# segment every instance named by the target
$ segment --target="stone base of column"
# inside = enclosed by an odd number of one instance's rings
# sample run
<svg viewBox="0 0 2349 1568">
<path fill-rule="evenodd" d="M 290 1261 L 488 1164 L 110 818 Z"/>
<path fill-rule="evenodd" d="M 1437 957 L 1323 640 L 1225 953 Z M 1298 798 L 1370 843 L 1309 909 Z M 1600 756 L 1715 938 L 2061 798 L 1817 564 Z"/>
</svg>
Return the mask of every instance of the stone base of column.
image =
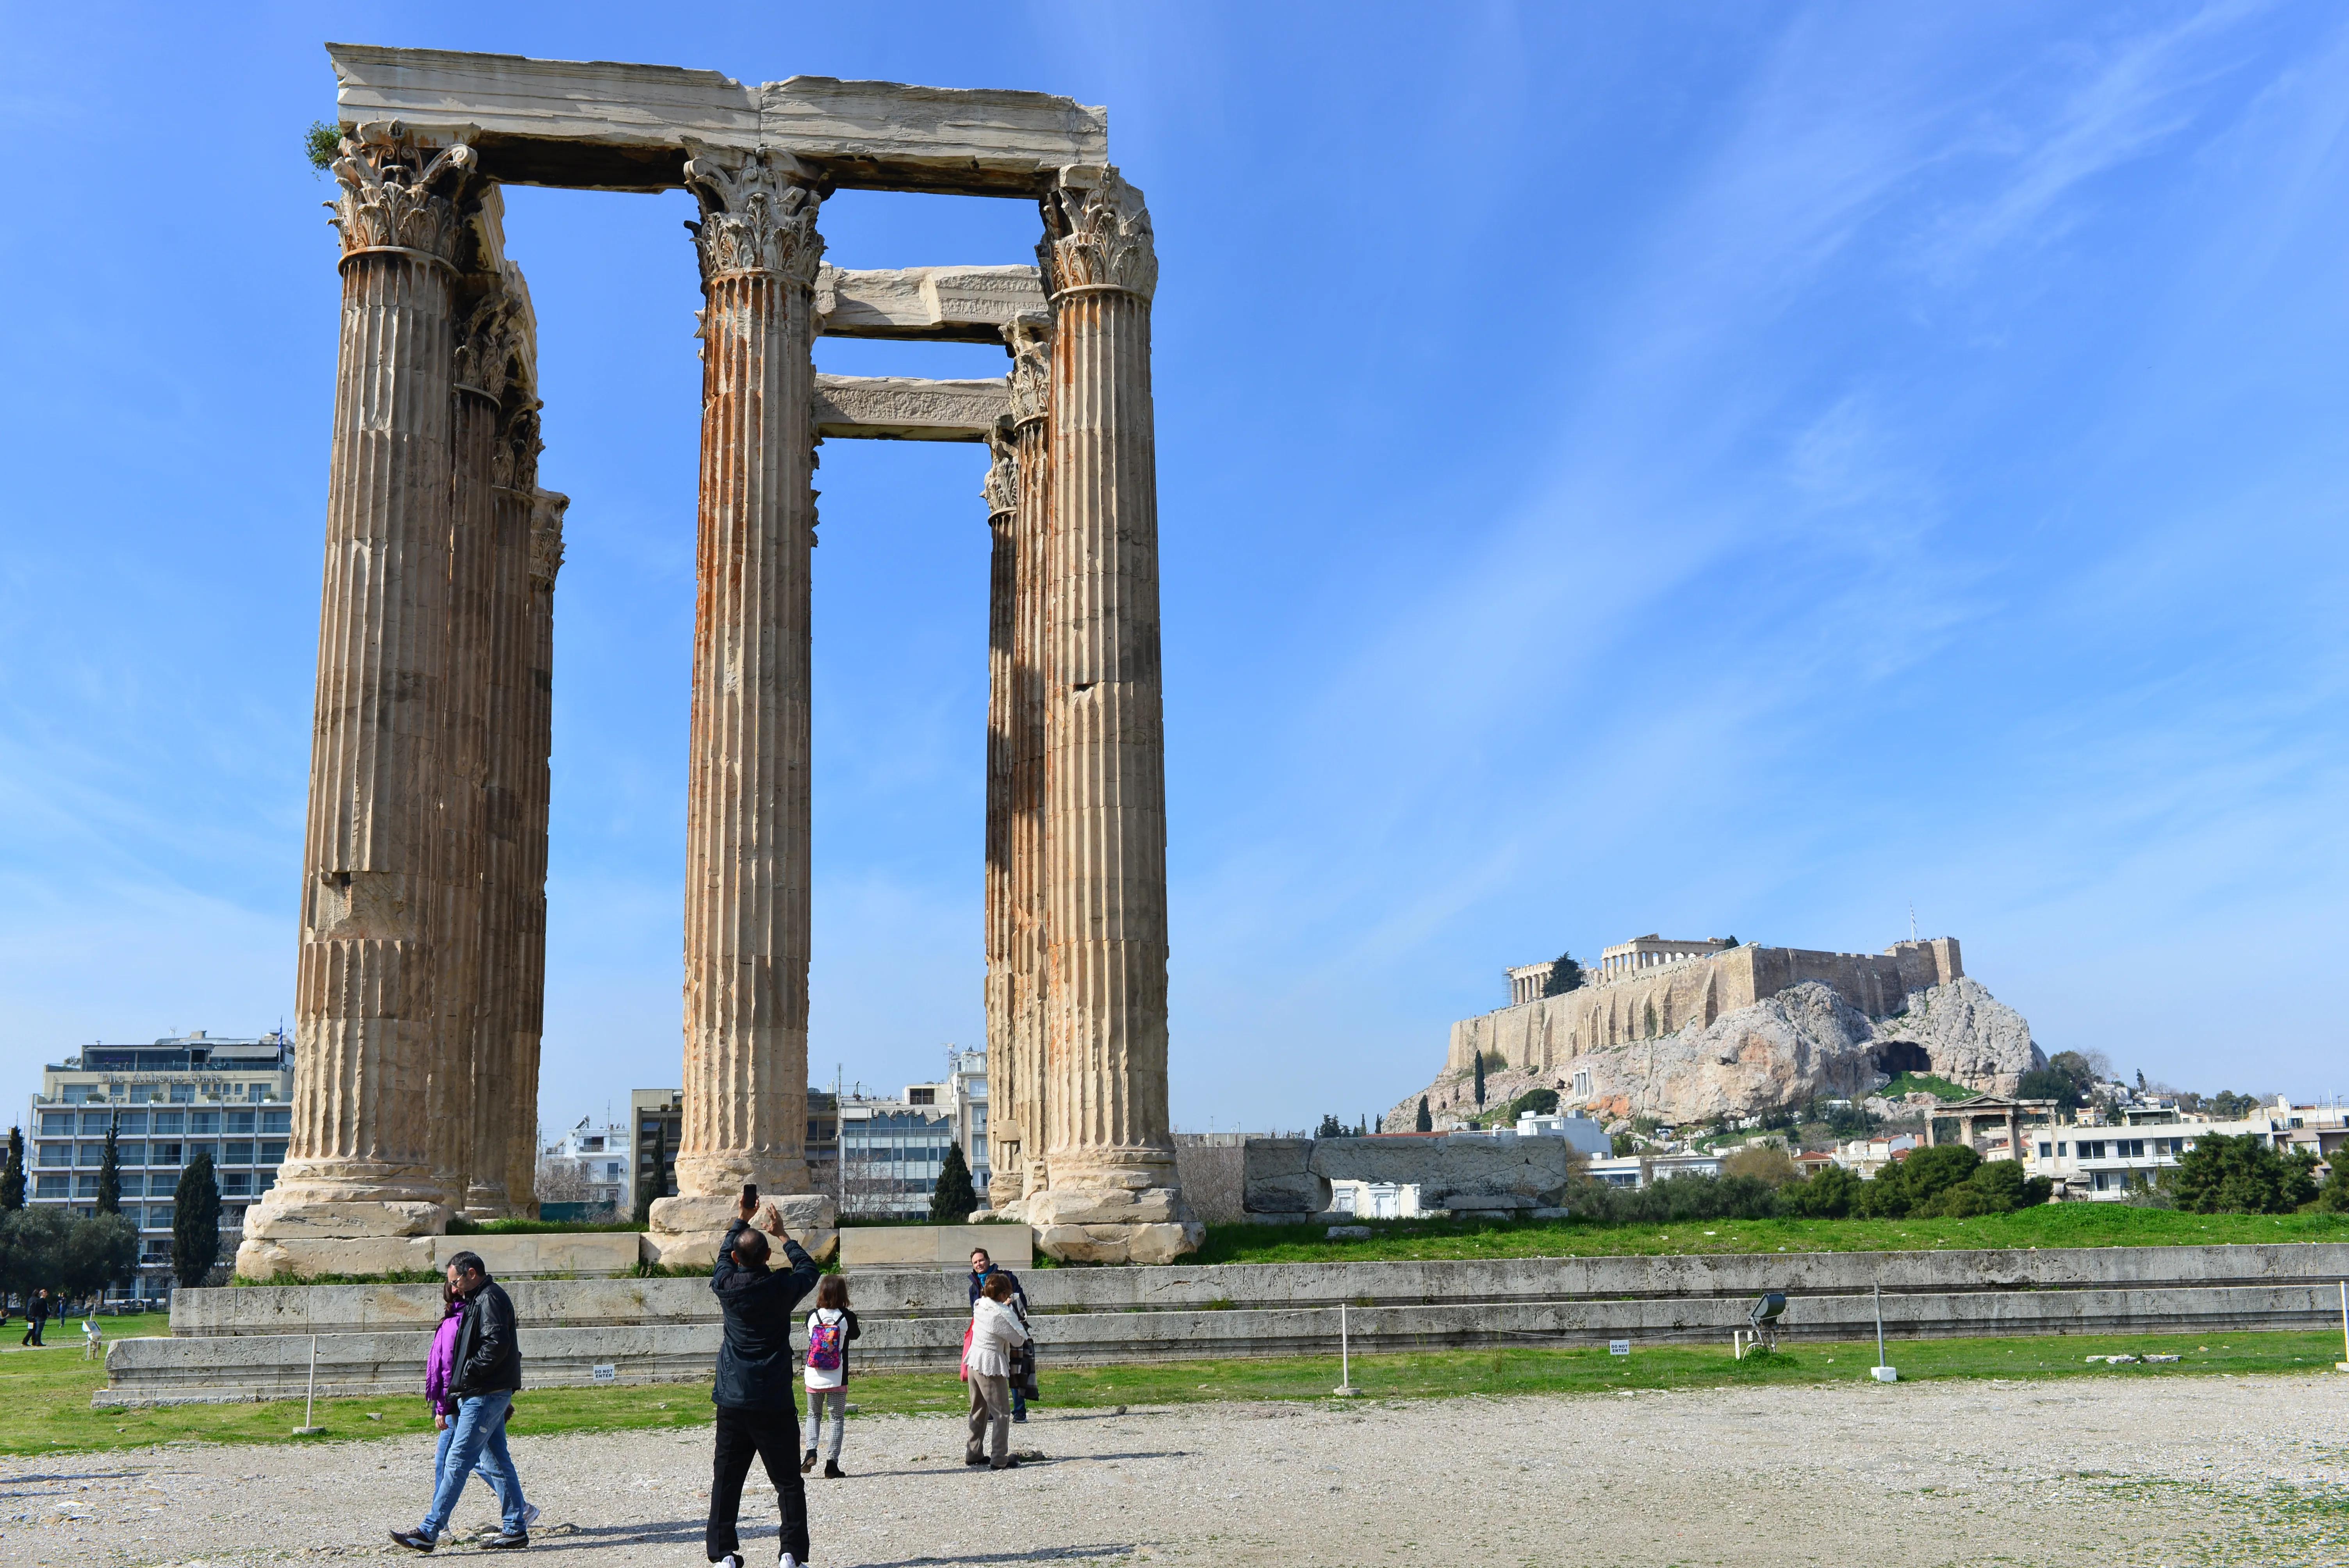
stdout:
<svg viewBox="0 0 2349 1568">
<path fill-rule="evenodd" d="M 1058 1187 L 1030 1194 L 1020 1205 L 1022 1218 L 1033 1228 L 1037 1247 L 1061 1261 L 1142 1264 L 1163 1264 L 1196 1251 L 1204 1240 L 1204 1230 L 1174 1186 L 1112 1186 Z"/>
<path fill-rule="evenodd" d="M 718 1246 L 739 1215 L 739 1197 L 684 1195 L 657 1199 L 650 1205 L 649 1226 L 642 1240 L 646 1259 L 666 1266 L 706 1268 L 715 1264 Z M 792 1194 L 761 1198 L 759 1223 L 761 1229 L 781 1228 L 820 1262 L 827 1261 L 838 1246 L 837 1211 L 833 1198 L 825 1194 Z"/>
<path fill-rule="evenodd" d="M 430 1269 L 434 1237 L 447 1234 L 450 1213 L 444 1205 L 418 1202 L 319 1202 L 275 1205 L 273 1191 L 248 1209 L 234 1266 L 236 1275 L 254 1280 L 309 1277 L 320 1274 L 369 1274 Z"/>
</svg>

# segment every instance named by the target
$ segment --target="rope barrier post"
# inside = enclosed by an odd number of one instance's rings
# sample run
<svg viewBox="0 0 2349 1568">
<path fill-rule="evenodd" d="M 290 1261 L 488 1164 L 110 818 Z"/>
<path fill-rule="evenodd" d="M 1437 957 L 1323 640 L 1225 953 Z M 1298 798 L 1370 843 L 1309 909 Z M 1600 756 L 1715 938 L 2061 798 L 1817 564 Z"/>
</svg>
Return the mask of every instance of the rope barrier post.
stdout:
<svg viewBox="0 0 2349 1568">
<path fill-rule="evenodd" d="M 1874 1305 L 1878 1354 L 1878 1362 L 1870 1376 L 1878 1382 L 1890 1383 L 1898 1380 L 1897 1369 L 1886 1365 L 1884 1333 L 1881 1303 L 1881 1285 L 1879 1281 L 1874 1284 Z"/>
<path fill-rule="evenodd" d="M 314 1333 L 310 1337 L 308 1367 L 308 1385 L 305 1398 L 305 1413 L 304 1425 L 295 1429 L 294 1435 L 316 1435 L 324 1429 L 314 1423 L 317 1348 L 317 1336 Z"/>
<path fill-rule="evenodd" d="M 1341 1350 L 1341 1384 L 1333 1392 L 1337 1397 L 1347 1398 L 1355 1397 L 1358 1392 L 1350 1383 L 1350 1336 L 1347 1305 L 1342 1302 L 1340 1306 Z"/>
<path fill-rule="evenodd" d="M 2344 1357 L 2349 1357 L 2349 1280 L 2344 1280 L 2341 1284 L 2342 1315 L 2344 1348 Z M 2349 1358 L 2336 1364 L 2336 1370 L 2349 1373 Z"/>
</svg>

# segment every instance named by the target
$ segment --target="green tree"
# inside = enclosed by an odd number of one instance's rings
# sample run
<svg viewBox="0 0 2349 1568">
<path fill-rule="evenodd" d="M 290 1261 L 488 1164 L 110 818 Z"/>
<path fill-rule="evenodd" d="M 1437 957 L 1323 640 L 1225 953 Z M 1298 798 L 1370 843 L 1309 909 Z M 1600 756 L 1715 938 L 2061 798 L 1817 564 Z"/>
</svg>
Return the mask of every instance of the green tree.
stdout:
<svg viewBox="0 0 2349 1568">
<path fill-rule="evenodd" d="M 1798 1180 L 1798 1172 L 1786 1150 L 1775 1144 L 1751 1144 L 1731 1155 L 1723 1161 L 1721 1173 L 1724 1177 L 1745 1177 L 1760 1181 L 1774 1188 L 1779 1188 Z"/>
<path fill-rule="evenodd" d="M 1418 1102 L 1415 1119 L 1415 1130 L 1424 1133 L 1433 1131 L 1433 1121 L 1428 1099 L 1423 1094 Z"/>
<path fill-rule="evenodd" d="M 98 1177 L 97 1209 L 99 1215 L 116 1215 L 120 1213 L 120 1179 L 119 1159 L 119 1113 L 109 1125 Z"/>
<path fill-rule="evenodd" d="M 2320 1212 L 2349 1214 L 2349 1150 L 2340 1150 L 2332 1158 L 2329 1175 L 2318 1192 L 2315 1202 Z"/>
<path fill-rule="evenodd" d="M 2026 1099 L 2053 1100 L 2062 1109 L 2075 1109 L 2085 1103 L 2085 1097 L 2080 1088 L 2070 1076 L 2050 1066 L 2033 1069 L 2021 1076 L 2017 1090 L 2018 1098 Z"/>
<path fill-rule="evenodd" d="M 1978 1152 L 1963 1144 L 1953 1144 L 1914 1150 L 1903 1159 L 1887 1165 L 1866 1187 L 1857 1212 L 1869 1217 L 1896 1218 L 1940 1213 L 1941 1194 L 1969 1179 L 1982 1162 Z"/>
<path fill-rule="evenodd" d="M 1617 1132 L 1610 1135 L 1610 1152 L 1613 1157 L 1620 1158 L 1630 1156 L 1638 1151 L 1631 1135 L 1627 1132 Z"/>
<path fill-rule="evenodd" d="M 1868 1184 L 1840 1165 L 1824 1166 L 1807 1179 L 1791 1183 L 1780 1189 L 1780 1202 L 1796 1213 L 1809 1217 L 1841 1218 L 1852 1213 Z"/>
<path fill-rule="evenodd" d="M 1500 1114 L 1500 1119 L 1512 1123 L 1523 1114 L 1551 1115 L 1557 1112 L 1559 1101 L 1557 1090 L 1547 1088 L 1538 1088 L 1528 1090 L 1508 1102 Z"/>
<path fill-rule="evenodd" d="M 2288 1213 L 2316 1196 L 2313 1158 L 2287 1158 L 2260 1135 L 2202 1134 L 2168 1173 L 2164 1184 L 2181 1209 L 2198 1212 Z"/>
<path fill-rule="evenodd" d="M 12 1126 L 9 1134 L 5 1169 L 0 1171 L 0 1213 L 23 1210 L 26 1198 L 25 1144 L 22 1128 Z"/>
<path fill-rule="evenodd" d="M 1568 952 L 1563 952 L 1553 963 L 1544 984 L 1542 995 L 1547 997 L 1565 995 L 1579 988 L 1584 984 L 1584 972 Z"/>
<path fill-rule="evenodd" d="M 635 1181 L 636 1191 L 633 1222 L 640 1227 L 649 1227 L 649 1207 L 657 1197 L 664 1196 L 665 1172 L 667 1168 L 666 1121 L 657 1120 L 649 1175 L 639 1169 Z"/>
<path fill-rule="evenodd" d="M 323 171 L 328 169 L 338 156 L 341 135 L 338 127 L 323 120 L 315 120 L 304 132 L 304 148 L 305 159 L 316 170 Z"/>
<path fill-rule="evenodd" d="M 2220 1121 L 2240 1120 L 2249 1118 L 2260 1103 L 2254 1096 L 2222 1090 L 2209 1098 L 2206 1109 L 2212 1119 Z"/>
<path fill-rule="evenodd" d="M 171 1265 L 178 1283 L 183 1286 L 199 1286 L 218 1263 L 221 1244 L 219 1223 L 222 1202 L 210 1153 L 199 1152 L 187 1165 L 175 1189 Z"/>
<path fill-rule="evenodd" d="M 137 1268 L 139 1251 L 138 1228 L 126 1217 L 117 1213 L 105 1213 L 75 1221 L 66 1235 L 60 1259 L 59 1280 L 69 1296 L 93 1299 L 101 1297 L 108 1285 L 128 1279 Z"/>
<path fill-rule="evenodd" d="M 1480 1108 L 1485 1105 L 1486 1095 L 1486 1076 L 1485 1061 L 1480 1049 L 1474 1055 L 1474 1090 L 1475 1102 Z"/>
<path fill-rule="evenodd" d="M 67 1212 L 60 1206 L 40 1205 L 21 1208 L 0 1215 L 0 1294 L 14 1293 L 27 1299 L 36 1288 L 58 1285 L 66 1237 L 73 1222 Z"/>
<path fill-rule="evenodd" d="M 1333 1139 L 1347 1136 L 1347 1130 L 1333 1114 L 1325 1113 L 1313 1135 L 1317 1139 Z"/>
<path fill-rule="evenodd" d="M 1645 1035 L 1649 1037 L 1655 1037 L 1658 1033 L 1658 1018 L 1653 1001 L 1650 1000 L 1644 1006 L 1644 1016 Z"/>
<path fill-rule="evenodd" d="M 929 1215 L 932 1222 L 959 1224 L 966 1222 L 969 1214 L 978 1207 L 970 1171 L 959 1142 L 950 1142 L 931 1197 Z"/>
</svg>

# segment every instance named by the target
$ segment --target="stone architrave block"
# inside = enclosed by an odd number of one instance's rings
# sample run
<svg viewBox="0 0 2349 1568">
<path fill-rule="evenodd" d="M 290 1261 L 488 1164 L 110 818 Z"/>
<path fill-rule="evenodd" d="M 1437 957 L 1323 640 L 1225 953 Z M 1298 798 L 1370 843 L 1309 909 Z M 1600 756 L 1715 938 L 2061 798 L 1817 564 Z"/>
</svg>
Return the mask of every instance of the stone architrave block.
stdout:
<svg viewBox="0 0 2349 1568">
<path fill-rule="evenodd" d="M 1329 1182 L 1312 1172 L 1311 1162 L 1316 1140 L 1297 1139 L 1250 1139 L 1244 1144 L 1243 1207 L 1247 1212 L 1309 1216 L 1329 1208 L 1332 1196 Z"/>
<path fill-rule="evenodd" d="M 1009 380 L 932 380 L 906 377 L 864 377 L 819 374 L 815 377 L 814 405 L 817 433 L 822 438 L 982 442 L 1010 412 Z"/>
<path fill-rule="evenodd" d="M 946 266 L 869 271 L 823 266 L 815 287 L 820 335 L 844 337 L 959 341 L 1002 345 L 1002 329 L 1021 315 L 1044 312 L 1048 306 L 1039 270 L 1032 266 Z"/>
<path fill-rule="evenodd" d="M 1107 162 L 1106 110 L 1055 95 L 1004 89 L 952 89 L 808 76 L 753 87 L 709 69 L 331 43 L 326 49 L 337 79 L 337 116 L 344 128 L 395 120 L 434 140 L 464 139 L 477 149 L 488 177 L 505 183 L 645 191 L 680 186 L 687 138 L 721 149 L 770 148 L 792 155 L 836 186 L 1005 195 L 1041 195 L 1063 166 Z"/>
</svg>

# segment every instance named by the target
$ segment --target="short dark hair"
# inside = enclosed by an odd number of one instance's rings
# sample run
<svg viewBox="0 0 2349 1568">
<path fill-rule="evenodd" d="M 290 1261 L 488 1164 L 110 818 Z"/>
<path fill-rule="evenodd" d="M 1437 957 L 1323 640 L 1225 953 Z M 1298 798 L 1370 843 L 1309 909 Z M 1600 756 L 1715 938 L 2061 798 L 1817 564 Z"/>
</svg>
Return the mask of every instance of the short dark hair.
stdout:
<svg viewBox="0 0 2349 1568">
<path fill-rule="evenodd" d="M 982 1294 L 988 1298 L 1000 1303 L 1008 1302 L 1013 1294 L 1012 1284 L 1009 1276 L 999 1273 L 990 1274 L 982 1287 Z"/>
<path fill-rule="evenodd" d="M 971 1251 L 973 1255 L 985 1260 L 991 1265 L 991 1254 L 984 1247 L 973 1247 Z"/>
<path fill-rule="evenodd" d="M 460 1276 L 469 1274 L 479 1274 L 485 1279 L 489 1277 L 489 1272 L 481 1257 L 477 1253 L 469 1250 L 457 1253 L 448 1259 L 448 1266 L 456 1269 Z"/>
<path fill-rule="evenodd" d="M 739 1235 L 733 1244 L 733 1251 L 738 1263 L 747 1265 L 757 1265 L 766 1262 L 770 1254 L 770 1247 L 766 1234 L 755 1229 L 746 1228 Z"/>
</svg>

